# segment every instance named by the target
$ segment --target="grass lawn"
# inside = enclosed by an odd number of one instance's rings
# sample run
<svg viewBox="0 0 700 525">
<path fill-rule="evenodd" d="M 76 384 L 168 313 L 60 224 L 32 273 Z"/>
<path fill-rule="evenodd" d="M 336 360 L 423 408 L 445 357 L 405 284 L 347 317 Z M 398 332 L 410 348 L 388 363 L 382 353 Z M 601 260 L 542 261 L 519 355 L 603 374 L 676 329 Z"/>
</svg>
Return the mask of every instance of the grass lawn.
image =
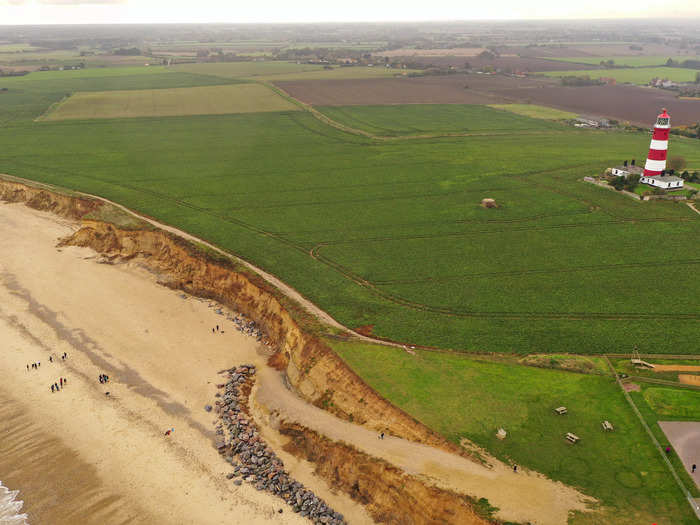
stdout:
<svg viewBox="0 0 700 525">
<path fill-rule="evenodd" d="M 687 60 L 698 60 L 699 57 L 683 55 L 675 56 L 619 56 L 597 57 L 543 57 L 544 59 L 549 60 L 582 64 L 589 64 L 597 67 L 601 61 L 613 60 L 615 65 L 620 66 L 639 67 L 664 66 L 669 58 L 675 61 L 680 62 Z"/>
<path fill-rule="evenodd" d="M 521 116 L 480 105 L 470 105 L 448 104 L 442 105 L 416 104 L 414 105 L 319 107 L 315 108 L 330 118 L 345 125 L 378 135 L 394 136 L 429 133 L 472 132 L 559 129 L 554 125 L 533 118 Z"/>
<path fill-rule="evenodd" d="M 529 117 L 550 120 L 565 120 L 577 118 L 577 114 L 559 110 L 552 108 L 531 104 L 500 104 L 496 105 L 488 105 L 490 107 Z"/>
<path fill-rule="evenodd" d="M 639 67 L 641 68 L 619 69 L 598 69 L 594 70 L 560 71 L 546 72 L 541 74 L 552 77 L 577 76 L 588 76 L 592 78 L 598 78 L 602 77 L 613 78 L 619 83 L 646 84 L 653 78 L 665 78 L 677 82 L 692 82 L 696 79 L 697 70 L 693 69 L 665 67 Z"/>
<path fill-rule="evenodd" d="M 173 116 L 178 115 L 221 114 L 280 111 L 293 111 L 299 108 L 263 85 L 254 83 L 229 85 L 151 90 L 139 90 L 88 92 L 78 92 L 57 106 L 45 116 L 45 120 Z"/>
<path fill-rule="evenodd" d="M 501 460 L 516 463 L 578 488 L 602 502 L 603 514 L 593 517 L 576 515 L 570 523 L 607 523 L 624 524 L 655 523 L 667 525 L 696 523 L 694 515 L 613 379 L 607 376 L 541 369 L 417 350 L 415 357 L 400 349 L 356 343 L 332 342 L 333 346 L 345 361 L 382 395 L 427 425 L 456 442 L 465 437 L 488 450 Z M 564 440 L 565 432 L 573 432 L 582 439 L 575 447 Z M 603 419 L 613 422 L 616 431 L 605 434 L 600 427 Z M 558 416 L 552 410 L 561 404 L 569 408 L 568 416 Z M 507 429 L 508 437 L 502 441 L 494 436 L 499 426 Z"/>
</svg>

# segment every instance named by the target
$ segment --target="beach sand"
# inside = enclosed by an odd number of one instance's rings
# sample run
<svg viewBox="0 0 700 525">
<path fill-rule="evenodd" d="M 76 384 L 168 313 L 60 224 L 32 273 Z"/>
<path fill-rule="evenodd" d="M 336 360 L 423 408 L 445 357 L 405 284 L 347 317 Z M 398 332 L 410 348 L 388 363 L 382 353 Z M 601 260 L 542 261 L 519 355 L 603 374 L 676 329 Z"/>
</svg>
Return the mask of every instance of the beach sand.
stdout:
<svg viewBox="0 0 700 525">
<path fill-rule="evenodd" d="M 93 251 L 79 248 L 55 248 L 58 240 L 74 231 L 78 225 L 18 204 L 0 204 L 0 400 L 0 480 L 19 493 L 32 525 L 149 523 L 208 524 L 233 523 L 308 523 L 279 499 L 245 484 L 238 487 L 224 477 L 231 469 L 214 448 L 213 414 L 203 408 L 213 402 L 220 371 L 248 361 L 263 366 L 267 356 L 256 340 L 235 330 L 230 322 L 224 334 L 212 332 L 212 327 L 226 323 L 209 303 L 157 285 L 155 276 L 132 264 L 116 265 L 98 264 L 99 257 Z M 343 495 L 334 495 L 305 462 L 296 462 L 292 472 L 337 510 L 361 523 L 370 521 L 362 508 Z M 69 381 L 60 392 L 52 393 L 49 386 L 63 377 Z M 111 376 L 108 385 L 98 383 L 100 373 Z M 27 363 L 42 362 L 38 370 L 26 370 Z M 171 436 L 163 435 L 168 428 L 175 428 Z"/>
</svg>

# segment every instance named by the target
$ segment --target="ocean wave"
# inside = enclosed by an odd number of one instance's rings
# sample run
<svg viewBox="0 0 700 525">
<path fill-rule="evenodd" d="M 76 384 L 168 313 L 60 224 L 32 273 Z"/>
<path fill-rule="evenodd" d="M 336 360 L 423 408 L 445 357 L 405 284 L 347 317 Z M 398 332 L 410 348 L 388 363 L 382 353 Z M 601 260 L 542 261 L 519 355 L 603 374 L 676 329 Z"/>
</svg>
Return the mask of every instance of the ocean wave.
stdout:
<svg viewBox="0 0 700 525">
<path fill-rule="evenodd" d="M 0 480 L 0 525 L 29 525 L 27 514 L 20 514 L 23 505 L 23 501 L 15 499 L 20 491 L 10 491 L 7 487 L 3 486 Z"/>
</svg>

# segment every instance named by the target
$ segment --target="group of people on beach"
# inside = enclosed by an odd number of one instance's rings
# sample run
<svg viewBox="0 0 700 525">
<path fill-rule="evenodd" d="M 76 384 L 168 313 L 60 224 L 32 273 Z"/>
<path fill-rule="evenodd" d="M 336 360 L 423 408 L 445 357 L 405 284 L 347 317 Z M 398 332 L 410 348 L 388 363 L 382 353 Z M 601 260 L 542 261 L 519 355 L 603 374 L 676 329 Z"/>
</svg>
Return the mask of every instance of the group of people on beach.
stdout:
<svg viewBox="0 0 700 525">
<path fill-rule="evenodd" d="M 212 328 L 212 333 L 224 333 L 224 330 L 219 328 L 221 327 L 218 325 L 216 325 L 216 326 Z"/>
<path fill-rule="evenodd" d="M 99 377 L 99 382 L 102 384 L 107 383 L 109 380 L 109 376 L 105 374 L 100 374 Z"/>
<path fill-rule="evenodd" d="M 53 383 L 50 387 L 52 393 L 57 392 L 63 389 L 63 387 L 67 384 L 67 380 L 68 379 L 61 377 L 58 382 Z"/>
</svg>

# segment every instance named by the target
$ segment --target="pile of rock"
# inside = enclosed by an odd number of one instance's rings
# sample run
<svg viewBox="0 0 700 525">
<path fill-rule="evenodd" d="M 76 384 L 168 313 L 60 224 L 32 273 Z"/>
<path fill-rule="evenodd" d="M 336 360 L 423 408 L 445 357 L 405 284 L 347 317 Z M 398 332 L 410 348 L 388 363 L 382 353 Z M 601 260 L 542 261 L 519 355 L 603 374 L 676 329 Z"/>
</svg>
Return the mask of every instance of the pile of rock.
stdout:
<svg viewBox="0 0 700 525">
<path fill-rule="evenodd" d="M 257 338 L 255 339 L 259 342 L 263 341 L 264 335 L 262 331 L 256 325 L 255 321 L 249 320 L 242 314 L 238 314 L 233 317 L 229 316 L 228 319 L 234 323 L 237 330 L 245 334 Z"/>
<path fill-rule="evenodd" d="M 295 512 L 310 519 L 313 523 L 339 525 L 345 523 L 343 516 L 331 509 L 328 505 L 300 483 L 292 479 L 284 468 L 284 464 L 260 437 L 255 424 L 247 414 L 247 402 L 256 369 L 254 365 L 244 365 L 228 370 L 229 380 L 225 383 L 217 386 L 224 391 L 215 404 L 220 419 L 216 421 L 217 449 L 233 467 L 233 471 L 225 476 L 237 485 L 241 485 L 243 481 L 254 485 L 257 490 L 264 490 L 279 496 L 287 502 Z"/>
</svg>

